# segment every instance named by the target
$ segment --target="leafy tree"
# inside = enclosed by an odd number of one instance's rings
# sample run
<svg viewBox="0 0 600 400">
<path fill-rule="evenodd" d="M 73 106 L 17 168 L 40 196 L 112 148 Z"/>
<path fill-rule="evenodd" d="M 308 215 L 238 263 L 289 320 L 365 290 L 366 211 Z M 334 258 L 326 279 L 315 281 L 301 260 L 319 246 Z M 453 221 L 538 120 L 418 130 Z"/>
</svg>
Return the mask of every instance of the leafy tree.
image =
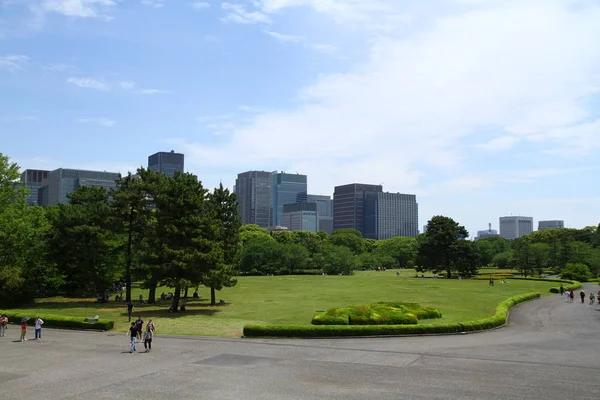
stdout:
<svg viewBox="0 0 600 400">
<path fill-rule="evenodd" d="M 421 270 L 429 270 L 437 273 L 445 270 L 449 279 L 452 277 L 453 270 L 456 270 L 458 261 L 464 256 L 465 247 L 456 244 L 460 241 L 465 240 L 468 236 L 468 231 L 452 219 L 444 216 L 435 216 L 427 223 L 427 232 L 419 237 L 418 258 L 418 263 Z"/>
<path fill-rule="evenodd" d="M 235 277 L 237 273 L 235 267 L 241 248 L 240 230 L 241 222 L 237 209 L 238 205 L 236 195 L 231 193 L 220 184 L 208 198 L 208 207 L 213 226 L 211 239 L 218 249 L 219 257 L 215 259 L 213 263 L 209 263 L 208 271 L 203 275 L 202 280 L 203 284 L 211 289 L 211 305 L 216 305 L 216 295 L 215 291 L 220 290 L 224 287 L 231 287 L 237 284 Z"/>
<path fill-rule="evenodd" d="M 568 263 L 560 272 L 561 278 L 565 279 L 574 280 L 581 282 L 586 282 L 591 278 L 591 274 L 588 266 L 584 264 L 578 263 Z"/>
<path fill-rule="evenodd" d="M 280 263 L 282 259 L 282 246 L 269 236 L 267 238 L 261 237 L 254 238 L 246 243 L 243 247 L 240 259 L 240 272 L 247 274 L 273 274 L 278 273 L 281 267 Z"/>
<path fill-rule="evenodd" d="M 295 271 L 306 269 L 308 264 L 309 258 L 309 253 L 307 249 L 300 244 L 294 243 L 281 245 L 281 253 L 282 257 L 281 264 L 285 269 L 289 273 L 294 274 Z"/>
<path fill-rule="evenodd" d="M 451 260 L 451 269 L 462 276 L 469 277 L 476 274 L 479 266 L 480 257 L 478 255 L 473 242 L 464 240 L 457 240 L 452 246 L 452 251 L 453 257 Z"/>
<path fill-rule="evenodd" d="M 333 232 L 329 238 L 329 243 L 335 246 L 344 246 L 351 250 L 355 255 L 361 254 L 364 250 L 364 244 L 363 240 L 362 235 L 359 230 L 349 229 L 341 229 Z"/>
<path fill-rule="evenodd" d="M 418 251 L 418 246 L 416 238 L 404 237 L 394 237 L 387 239 L 381 240 L 376 252 L 383 254 L 389 257 L 392 262 L 388 265 L 398 268 L 405 268 L 414 265 Z"/>
<path fill-rule="evenodd" d="M 352 274 L 357 267 L 357 258 L 352 250 L 345 246 L 337 246 L 329 244 L 324 246 L 322 254 L 322 263 L 323 270 L 329 274 L 342 274 L 347 275 Z"/>
<path fill-rule="evenodd" d="M 496 266 L 498 268 L 510 268 L 510 264 L 512 259 L 513 259 L 513 250 L 509 250 L 499 253 L 494 256 L 492 260 L 492 264 Z"/>
</svg>

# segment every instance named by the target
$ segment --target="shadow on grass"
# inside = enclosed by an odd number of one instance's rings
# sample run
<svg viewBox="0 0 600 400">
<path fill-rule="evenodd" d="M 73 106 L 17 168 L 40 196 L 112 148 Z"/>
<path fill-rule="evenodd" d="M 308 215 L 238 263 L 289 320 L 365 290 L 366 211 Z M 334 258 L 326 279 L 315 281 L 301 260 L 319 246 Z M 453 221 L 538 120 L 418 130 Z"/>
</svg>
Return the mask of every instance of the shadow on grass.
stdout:
<svg viewBox="0 0 600 400">
<path fill-rule="evenodd" d="M 189 309 L 185 312 L 178 312 L 174 313 L 168 311 L 168 308 L 164 309 L 165 310 L 160 309 L 160 310 L 155 309 L 151 310 L 150 309 L 146 310 L 142 309 L 134 310 L 132 314 L 132 323 L 139 315 L 145 320 L 149 318 L 174 319 L 187 316 L 212 316 L 221 311 L 220 310 L 208 309 Z M 124 318 L 128 317 L 128 312 L 124 312 L 119 315 Z"/>
<path fill-rule="evenodd" d="M 127 308 L 127 303 L 123 301 L 121 302 L 110 301 L 107 303 L 101 303 L 91 299 L 76 299 L 70 300 L 66 299 L 59 301 L 39 301 L 29 307 L 32 308 L 42 308 L 63 309 L 76 308 L 109 309 L 114 309 Z M 180 303 L 184 301 L 187 307 L 219 307 L 227 305 L 230 303 L 218 304 L 211 306 L 209 300 L 188 298 L 189 299 L 183 299 Z M 134 311 L 152 307 L 154 308 L 161 307 L 168 309 L 172 303 L 170 300 L 157 300 L 156 302 L 151 304 L 145 303 L 141 305 L 134 301 Z"/>
</svg>

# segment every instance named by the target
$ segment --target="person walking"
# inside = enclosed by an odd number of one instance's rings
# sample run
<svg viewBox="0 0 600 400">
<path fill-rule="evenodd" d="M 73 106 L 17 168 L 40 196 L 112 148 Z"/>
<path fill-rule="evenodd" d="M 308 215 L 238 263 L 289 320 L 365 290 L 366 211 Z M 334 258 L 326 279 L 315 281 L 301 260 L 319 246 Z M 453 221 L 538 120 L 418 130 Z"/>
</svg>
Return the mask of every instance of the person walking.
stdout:
<svg viewBox="0 0 600 400">
<path fill-rule="evenodd" d="M 141 318 L 141 316 L 138 316 L 137 320 L 135 322 L 135 327 L 137 331 L 136 337 L 138 338 L 138 342 L 140 342 L 142 341 L 143 331 L 144 322 Z"/>
<path fill-rule="evenodd" d="M 570 300 L 570 292 L 568 289 L 565 293 L 566 298 L 565 302 L 568 303 L 572 302 Z"/>
<path fill-rule="evenodd" d="M 35 327 L 35 339 L 33 340 L 41 340 L 41 336 L 42 326 L 44 323 L 44 321 L 38 316 L 37 315 L 34 321 Z"/>
<path fill-rule="evenodd" d="M 155 330 L 155 326 L 153 321 L 152 318 L 149 318 L 149 320 L 147 324 L 147 327 L 151 327 L 150 328 L 152 331 L 153 333 Z"/>
<path fill-rule="evenodd" d="M 570 292 L 570 302 L 573 303 L 574 301 L 574 289 L 571 289 Z"/>
<path fill-rule="evenodd" d="M 27 341 L 26 335 L 27 333 L 27 322 L 28 318 L 26 317 L 24 317 L 21 322 L 20 324 L 21 328 L 21 332 L 20 341 Z"/>
<path fill-rule="evenodd" d="M 4 337 L 5 336 L 5 332 L 8 324 L 8 319 L 4 314 L 0 315 L 0 337 Z"/>
<path fill-rule="evenodd" d="M 591 292 L 589 296 L 589 304 L 592 305 L 595 303 L 595 296 L 593 292 Z"/>
<path fill-rule="evenodd" d="M 128 321 L 131 322 L 131 318 L 134 306 L 134 305 L 130 300 L 127 305 L 128 315 Z"/>
<path fill-rule="evenodd" d="M 136 339 L 137 331 L 136 327 L 135 322 L 132 322 L 130 327 L 126 335 L 128 335 L 130 339 L 130 349 L 129 353 L 133 353 L 136 349 Z"/>
<path fill-rule="evenodd" d="M 564 293 L 565 291 L 565 290 L 562 284 L 561 284 L 559 289 L 561 297 Z"/>
<path fill-rule="evenodd" d="M 145 331 L 144 332 L 144 344 L 145 352 L 150 352 L 152 348 L 152 340 L 154 335 L 152 330 L 150 324 L 148 324 Z"/>
<path fill-rule="evenodd" d="M 581 304 L 584 304 L 586 295 L 584 291 L 582 289 L 580 292 Z"/>
</svg>

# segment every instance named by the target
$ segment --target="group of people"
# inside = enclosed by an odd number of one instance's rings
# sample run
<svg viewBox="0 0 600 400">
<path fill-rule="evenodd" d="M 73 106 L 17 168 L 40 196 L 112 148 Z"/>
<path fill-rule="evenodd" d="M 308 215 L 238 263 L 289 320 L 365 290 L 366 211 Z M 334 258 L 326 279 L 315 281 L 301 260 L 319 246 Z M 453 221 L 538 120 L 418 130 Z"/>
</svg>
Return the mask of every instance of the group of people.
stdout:
<svg viewBox="0 0 600 400">
<path fill-rule="evenodd" d="M 590 292 L 589 297 L 582 289 L 579 294 L 580 300 L 582 304 L 585 303 L 586 296 L 589 300 L 589 304 L 592 305 L 596 303 L 597 299 L 600 305 L 600 289 L 595 296 L 594 292 Z M 566 298 L 565 302 L 570 303 L 574 302 L 575 293 L 575 289 L 567 290 L 561 285 L 559 289 L 561 295 L 564 295 Z"/>
<path fill-rule="evenodd" d="M 152 341 L 154 336 L 155 326 L 152 319 L 150 318 L 144 329 L 144 322 L 140 316 L 138 316 L 137 320 L 131 323 L 131 325 L 127 333 L 130 339 L 130 353 L 136 352 L 136 342 L 141 342 L 143 338 L 145 352 L 150 352 L 152 349 Z"/>
<path fill-rule="evenodd" d="M 34 320 L 35 335 L 34 340 L 41 340 L 42 336 L 42 326 L 45 322 L 37 315 Z M 27 332 L 28 326 L 27 322 L 31 318 L 23 317 L 20 323 L 21 331 L 20 338 L 20 342 L 27 341 Z M 0 314 L 0 337 L 4 337 L 9 321 L 8 317 L 4 314 Z"/>
</svg>

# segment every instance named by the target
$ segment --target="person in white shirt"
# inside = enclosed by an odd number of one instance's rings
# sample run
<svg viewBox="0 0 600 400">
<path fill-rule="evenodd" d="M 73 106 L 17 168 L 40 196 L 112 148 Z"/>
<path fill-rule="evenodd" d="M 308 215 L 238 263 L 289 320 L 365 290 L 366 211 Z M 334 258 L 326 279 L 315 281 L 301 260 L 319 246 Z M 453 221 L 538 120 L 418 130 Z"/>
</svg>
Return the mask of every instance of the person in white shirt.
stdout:
<svg viewBox="0 0 600 400">
<path fill-rule="evenodd" d="M 44 322 L 39 316 L 37 317 L 36 317 L 34 321 L 35 325 L 35 340 L 41 340 L 41 334 L 42 326 L 44 323 Z"/>
</svg>

